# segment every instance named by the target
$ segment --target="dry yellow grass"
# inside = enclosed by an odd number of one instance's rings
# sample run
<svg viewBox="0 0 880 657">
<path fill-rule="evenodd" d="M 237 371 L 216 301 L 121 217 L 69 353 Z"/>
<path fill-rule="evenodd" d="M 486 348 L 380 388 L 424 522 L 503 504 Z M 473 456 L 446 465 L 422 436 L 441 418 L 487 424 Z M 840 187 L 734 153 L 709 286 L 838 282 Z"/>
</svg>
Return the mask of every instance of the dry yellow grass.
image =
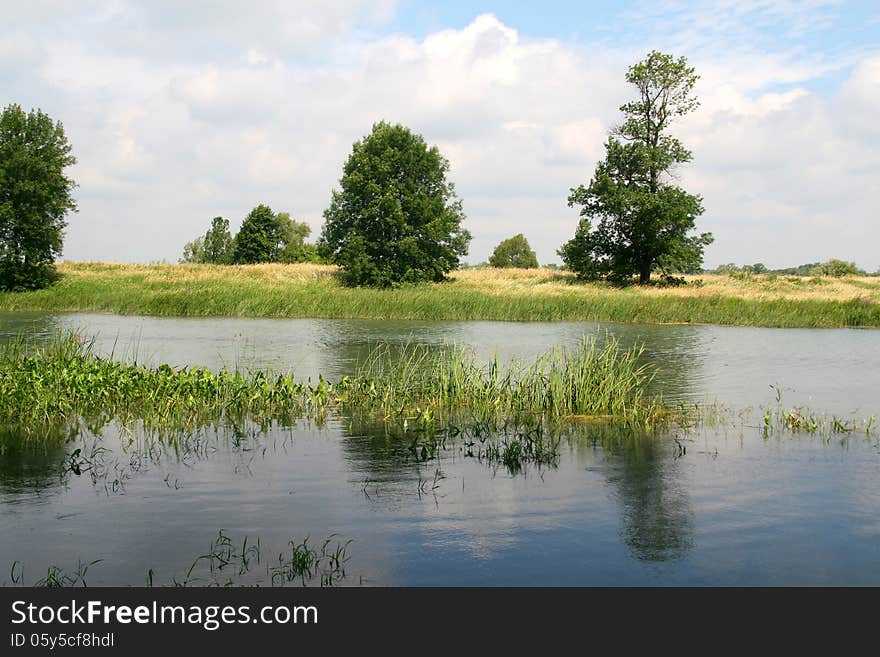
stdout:
<svg viewBox="0 0 880 657">
<path fill-rule="evenodd" d="M 874 303 L 880 303 L 880 277 L 811 277 L 760 275 L 740 278 L 727 275 L 684 276 L 687 285 L 677 287 L 663 287 L 659 286 L 616 288 L 601 284 L 586 284 L 578 287 L 586 294 L 632 294 L 653 297 L 700 298 L 725 297 L 749 300 L 807 300 L 836 301 L 869 300 Z M 575 277 L 571 272 L 543 269 L 521 270 L 482 268 L 456 271 L 451 276 L 455 284 L 491 294 L 532 293 L 546 294 L 571 292 Z"/>
<path fill-rule="evenodd" d="M 684 276 L 687 285 L 676 287 L 639 287 L 617 288 L 602 284 L 580 284 L 571 272 L 547 269 L 516 269 L 472 268 L 453 272 L 444 287 L 459 288 L 495 295 L 570 294 L 580 292 L 589 296 L 631 294 L 653 297 L 699 298 L 718 297 L 770 301 L 777 300 L 866 301 L 880 303 L 880 277 L 820 277 L 757 275 L 741 278 L 723 275 Z M 125 277 L 141 277 L 145 283 L 174 282 L 178 284 L 242 280 L 282 286 L 316 283 L 335 284 L 335 276 L 338 270 L 336 266 L 306 263 L 296 264 L 268 264 L 233 266 L 186 264 L 138 264 L 91 262 L 61 262 L 57 268 L 65 276 L 91 278 L 109 281 Z"/>
<path fill-rule="evenodd" d="M 49 289 L 28 293 L 0 293 L 0 310 L 96 311 L 173 316 L 244 316 L 451 320 L 476 319 L 527 321 L 557 320 L 735 324 L 761 326 L 880 326 L 880 277 L 827 277 L 702 275 L 686 277 L 686 285 L 678 287 L 614 287 L 599 283 L 581 283 L 569 272 L 545 269 L 522 270 L 483 268 L 452 272 L 449 282 L 390 290 L 342 287 L 335 266 L 308 264 L 271 264 L 240 266 L 63 262 L 58 267 L 63 280 Z"/>
</svg>

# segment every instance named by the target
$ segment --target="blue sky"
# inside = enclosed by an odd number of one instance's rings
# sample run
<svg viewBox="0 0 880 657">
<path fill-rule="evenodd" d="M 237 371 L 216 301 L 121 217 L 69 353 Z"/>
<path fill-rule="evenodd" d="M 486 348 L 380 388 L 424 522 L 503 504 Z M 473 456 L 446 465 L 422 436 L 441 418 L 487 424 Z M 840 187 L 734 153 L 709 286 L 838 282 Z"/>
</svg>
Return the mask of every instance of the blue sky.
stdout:
<svg viewBox="0 0 880 657">
<path fill-rule="evenodd" d="M 194 4 L 163 0 L 34 0 L 7 6 L 0 27 L 0 85 L 6 101 L 43 109 L 64 123 L 79 163 L 72 169 L 81 212 L 71 217 L 63 257 L 76 260 L 177 261 L 184 243 L 206 230 L 212 216 L 224 215 L 236 229 L 249 209 L 262 202 L 310 223 L 316 238 L 329 197 L 352 145 L 379 119 L 406 123 L 446 155 L 474 237 L 468 262 L 484 261 L 498 241 L 523 231 L 544 263 L 558 261 L 556 249 L 574 234 L 578 213 L 565 203 L 570 188 L 589 180 L 609 130 L 632 93 L 624 81 L 625 69 L 653 48 L 685 56 L 701 76 L 696 91 L 702 107 L 673 128 L 695 157 L 677 173 L 680 185 L 703 196 L 706 211 L 697 224 L 717 237 L 706 253 L 706 264 L 760 262 L 779 267 L 838 257 L 875 271 L 880 265 L 880 223 L 875 219 L 880 200 L 880 3 L 875 1 L 751 0 L 620 2 L 418 2 L 414 0 L 265 0 L 243 5 L 236 0 Z"/>
<path fill-rule="evenodd" d="M 493 13 L 504 23 L 518 27 L 529 36 L 554 38 L 589 47 L 599 44 L 637 47 L 649 42 L 652 48 L 662 49 L 677 45 L 677 31 L 699 16 L 714 10 L 726 19 L 717 21 L 714 31 L 706 31 L 705 39 L 716 41 L 718 48 L 750 47 L 772 51 L 800 50 L 804 52 L 844 58 L 850 54 L 876 52 L 880 47 L 880 4 L 875 0 L 856 0 L 822 3 L 731 2 L 727 3 L 619 1 L 583 2 L 562 1 L 538 3 L 518 0 L 475 3 L 458 0 L 446 2 L 419 2 L 415 0 L 404 0 L 399 3 L 395 18 L 386 25 L 384 29 L 420 37 L 447 28 L 461 29 L 471 21 L 476 13 Z M 852 67 L 848 65 L 813 80 L 806 87 L 820 92 L 830 93 Z M 791 13 L 800 11 L 805 15 L 801 21 L 792 20 Z M 726 32 L 736 23 L 736 41 Z M 755 5 L 755 11 L 743 10 L 750 5 Z"/>
</svg>

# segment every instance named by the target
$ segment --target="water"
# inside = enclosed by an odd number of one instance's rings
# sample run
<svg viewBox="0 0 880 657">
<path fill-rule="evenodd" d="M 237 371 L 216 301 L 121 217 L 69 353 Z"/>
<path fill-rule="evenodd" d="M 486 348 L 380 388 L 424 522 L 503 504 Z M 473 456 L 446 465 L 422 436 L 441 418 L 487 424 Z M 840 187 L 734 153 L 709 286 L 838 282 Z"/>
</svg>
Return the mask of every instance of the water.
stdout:
<svg viewBox="0 0 880 657">
<path fill-rule="evenodd" d="M 169 452 L 151 462 L 131 462 L 111 428 L 100 443 L 111 449 L 109 474 L 93 482 L 88 474 L 59 476 L 70 447 L 46 453 L 0 456 L 0 572 L 21 561 L 28 584 L 44 575 L 49 563 L 76 571 L 77 561 L 103 560 L 88 571 L 88 585 L 143 584 L 151 568 L 157 584 L 180 578 L 222 528 L 235 540 L 260 537 L 264 562 L 275 562 L 289 539 L 319 541 L 333 533 L 351 542 L 344 583 L 372 585 L 627 585 L 880 584 L 880 449 L 875 438 L 788 437 L 764 441 L 750 419 L 696 435 L 617 442 L 576 430 L 564 441 L 559 468 L 515 474 L 464 457 L 456 444 L 426 465 L 412 462 L 400 440 L 385 435 L 381 428 L 354 429 L 334 419 L 322 428 L 305 423 L 236 441 L 225 434 L 207 437 L 208 450 L 179 458 Z M 59 328 L 77 328 L 97 338 L 99 350 L 143 362 L 292 370 L 299 376 L 338 378 L 377 342 L 469 343 L 485 356 L 527 357 L 598 332 L 595 324 L 436 323 L 308 320 L 168 319 L 90 315 L 0 315 L 0 340 L 21 331 L 46 335 Z M 643 326 L 601 325 L 625 344 L 644 343 L 647 359 L 661 368 L 653 389 L 672 401 L 721 401 L 735 410 L 775 403 L 774 384 L 782 387 L 784 404 L 806 404 L 815 410 L 862 417 L 880 409 L 880 331 L 756 329 L 701 326 Z"/>
</svg>

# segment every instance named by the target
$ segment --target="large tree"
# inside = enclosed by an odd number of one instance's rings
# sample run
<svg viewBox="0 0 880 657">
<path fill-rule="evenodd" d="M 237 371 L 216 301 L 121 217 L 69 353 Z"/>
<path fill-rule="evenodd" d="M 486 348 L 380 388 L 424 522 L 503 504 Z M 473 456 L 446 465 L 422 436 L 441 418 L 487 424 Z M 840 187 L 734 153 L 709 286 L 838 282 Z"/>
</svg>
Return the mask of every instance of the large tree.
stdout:
<svg viewBox="0 0 880 657">
<path fill-rule="evenodd" d="M 281 236 L 281 232 L 275 215 L 269 206 L 260 204 L 251 211 L 244 220 L 235 239 L 235 248 L 233 260 L 235 264 L 251 264 L 277 261 Z"/>
<path fill-rule="evenodd" d="M 589 185 L 572 188 L 568 201 L 570 206 L 581 206 L 579 226 L 574 237 L 558 251 L 563 261 L 582 278 L 604 277 L 622 282 L 637 274 L 640 285 L 649 283 L 652 271 L 658 269 L 665 273 L 696 271 L 701 267 L 704 247 L 713 240 L 710 233 L 692 234 L 696 217 L 703 213 L 702 198 L 688 193 L 676 185 L 673 173 L 677 165 L 691 161 L 692 154 L 668 132 L 672 121 L 696 109 L 698 102 L 691 92 L 698 77 L 685 59 L 653 51 L 642 61 L 629 68 L 626 78 L 638 91 L 638 98 L 619 107 L 625 116 L 624 122 L 613 130 L 606 144 L 605 159 L 598 164 Z"/>
<path fill-rule="evenodd" d="M 503 268 L 537 268 L 539 265 L 535 252 L 531 249 L 527 240 L 524 235 L 520 233 L 508 239 L 504 240 L 497 245 L 489 259 L 489 264 L 494 267 Z"/>
<path fill-rule="evenodd" d="M 356 142 L 343 170 L 339 191 L 333 191 L 330 207 L 324 213 L 325 221 L 318 245 L 320 256 L 341 266 L 343 278 L 348 284 L 387 287 L 408 283 L 443 280 L 447 273 L 458 266 L 460 256 L 466 254 L 471 235 L 460 226 L 465 216 L 452 184 L 445 179 L 450 165 L 436 147 L 429 147 L 423 138 L 403 126 L 381 122 L 374 125 L 371 134 Z"/>
<path fill-rule="evenodd" d="M 71 194 L 76 184 L 63 170 L 76 162 L 62 125 L 38 109 L 25 113 L 18 104 L 9 104 L 0 115 L 0 290 L 33 289 L 47 286 L 56 276 L 52 263 L 61 252 L 67 213 L 78 209 Z"/>
</svg>

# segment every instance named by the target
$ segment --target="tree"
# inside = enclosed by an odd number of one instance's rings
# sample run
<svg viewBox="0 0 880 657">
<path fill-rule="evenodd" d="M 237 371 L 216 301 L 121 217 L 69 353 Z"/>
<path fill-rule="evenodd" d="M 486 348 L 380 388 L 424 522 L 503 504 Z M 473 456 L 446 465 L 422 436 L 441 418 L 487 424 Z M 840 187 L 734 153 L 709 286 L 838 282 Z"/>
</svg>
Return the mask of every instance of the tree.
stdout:
<svg viewBox="0 0 880 657">
<path fill-rule="evenodd" d="M 206 233 L 203 240 L 204 246 L 204 262 L 211 264 L 229 264 L 234 254 L 234 242 L 229 229 L 229 221 L 220 216 L 213 217 L 211 227 Z"/>
<path fill-rule="evenodd" d="M 72 194 L 76 183 L 64 173 L 65 168 L 76 162 L 62 125 L 38 109 L 25 113 L 18 104 L 9 104 L 0 115 L 0 289 L 12 290 L 41 288 L 51 283 L 56 277 L 53 264 L 62 249 L 67 212 L 78 210 Z"/>
<path fill-rule="evenodd" d="M 558 251 L 563 261 L 582 278 L 607 278 L 622 282 L 637 274 L 640 284 L 647 284 L 655 268 L 667 273 L 676 271 L 688 273 L 701 270 L 703 247 L 713 242 L 712 234 L 688 235 L 695 228 L 695 218 L 703 212 L 701 197 L 689 194 L 673 184 L 672 173 L 676 166 L 691 161 L 691 153 L 666 131 L 675 119 L 695 109 L 699 103 L 691 94 L 698 77 L 683 57 L 676 60 L 672 56 L 653 51 L 644 60 L 629 68 L 626 79 L 638 89 L 639 98 L 620 107 L 625 116 L 624 122 L 612 131 L 606 144 L 605 159 L 598 164 L 589 185 L 573 188 L 568 200 L 569 206 L 582 206 L 576 236 Z"/>
<path fill-rule="evenodd" d="M 205 263 L 205 242 L 204 237 L 199 236 L 192 241 L 185 244 L 183 251 L 183 255 L 180 262 L 185 263 Z"/>
<path fill-rule="evenodd" d="M 288 212 L 277 213 L 276 218 L 281 242 L 278 255 L 278 261 L 284 263 L 315 262 L 319 260 L 316 245 L 304 242 L 311 233 L 311 227 L 306 223 L 291 219 Z"/>
<path fill-rule="evenodd" d="M 344 166 L 339 191 L 333 190 L 330 206 L 324 213 L 325 222 L 318 244 L 319 255 L 342 268 L 343 279 L 347 284 L 387 287 L 408 283 L 443 280 L 446 274 L 459 265 L 459 258 L 466 254 L 471 234 L 460 226 L 465 216 L 452 184 L 445 179 L 450 165 L 436 147 L 428 147 L 424 139 L 403 126 L 380 122 L 373 126 L 371 134 L 354 143 L 352 152 Z"/>
<path fill-rule="evenodd" d="M 251 264 L 276 261 L 278 254 L 281 235 L 278 223 L 273 212 L 268 206 L 260 204 L 251 211 L 244 220 L 235 239 L 235 249 L 233 258 L 234 264 Z"/>
<path fill-rule="evenodd" d="M 538 261 L 535 253 L 530 247 L 528 242 L 522 233 L 520 233 L 511 238 L 504 240 L 496 246 L 492 255 L 489 259 L 489 264 L 494 267 L 505 268 L 535 268 L 539 267 Z"/>
<path fill-rule="evenodd" d="M 198 237 L 184 246 L 183 256 L 180 261 L 186 263 L 217 264 L 230 264 L 233 258 L 235 242 L 230 233 L 228 221 L 219 216 L 212 219 L 212 224 L 204 236 Z"/>
<path fill-rule="evenodd" d="M 815 276 L 826 276 L 841 277 L 849 275 L 857 276 L 860 275 L 865 275 L 865 272 L 857 267 L 855 262 L 849 262 L 838 259 L 831 259 L 812 268 L 810 273 Z"/>
</svg>

